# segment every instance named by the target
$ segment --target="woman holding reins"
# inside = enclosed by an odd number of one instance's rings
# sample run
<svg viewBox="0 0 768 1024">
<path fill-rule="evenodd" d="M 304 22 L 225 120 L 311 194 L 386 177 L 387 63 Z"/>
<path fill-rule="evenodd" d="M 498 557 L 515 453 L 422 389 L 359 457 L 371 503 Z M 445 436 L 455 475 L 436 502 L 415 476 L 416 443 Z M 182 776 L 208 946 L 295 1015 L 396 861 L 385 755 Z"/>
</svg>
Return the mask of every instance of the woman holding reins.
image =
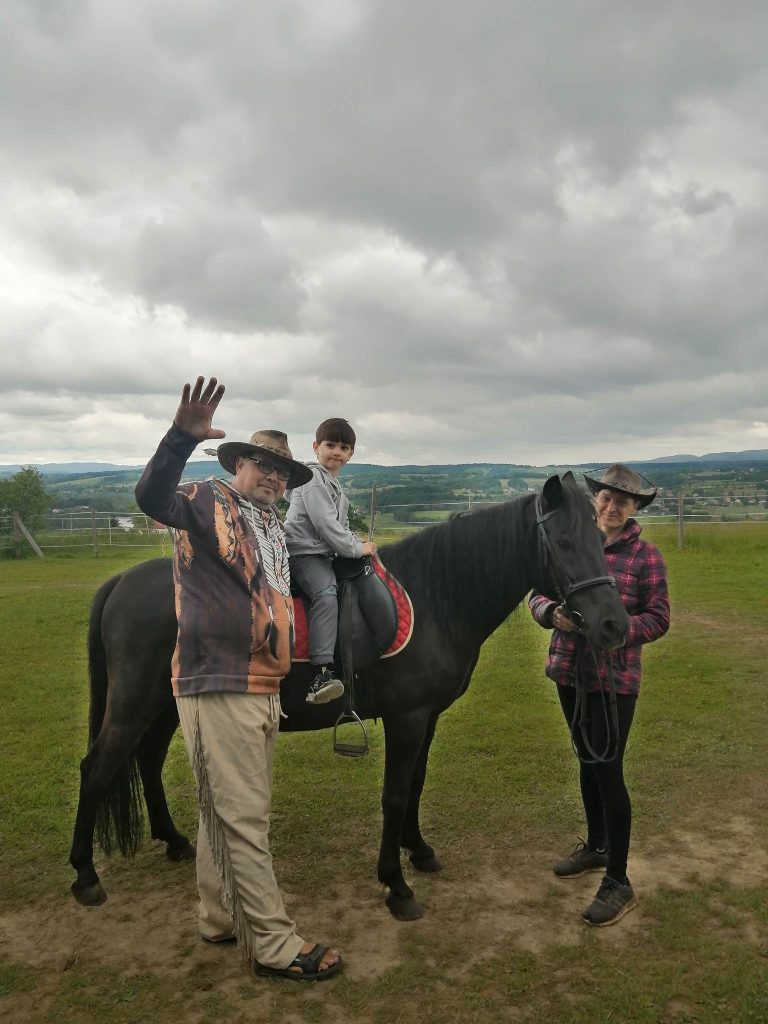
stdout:
<svg viewBox="0 0 768 1024">
<path fill-rule="evenodd" d="M 586 841 L 580 842 L 571 854 L 553 866 L 557 878 L 574 878 L 595 870 L 605 873 L 595 898 L 581 915 L 588 924 L 599 926 L 613 925 L 637 905 L 637 898 L 626 872 L 631 829 L 631 804 L 623 773 L 623 758 L 640 688 L 642 646 L 666 634 L 670 621 L 666 565 L 657 547 L 640 539 L 641 527 L 633 517 L 636 511 L 652 503 L 657 489 L 629 467 L 616 463 L 607 469 L 599 480 L 585 475 L 585 479 L 595 498 L 596 522 L 605 536 L 605 557 L 608 574 L 613 576 L 630 621 L 624 647 L 594 661 L 588 649 L 580 658 L 577 628 L 560 604 L 534 591 L 528 601 L 533 616 L 540 625 L 554 630 L 544 673 L 557 683 L 558 696 L 580 760 L 580 786 L 587 824 Z M 576 685 L 579 665 L 585 690 L 586 720 L 582 728 L 576 721 L 580 711 Z M 607 658 L 612 660 L 616 702 L 616 717 L 610 714 Z"/>
</svg>

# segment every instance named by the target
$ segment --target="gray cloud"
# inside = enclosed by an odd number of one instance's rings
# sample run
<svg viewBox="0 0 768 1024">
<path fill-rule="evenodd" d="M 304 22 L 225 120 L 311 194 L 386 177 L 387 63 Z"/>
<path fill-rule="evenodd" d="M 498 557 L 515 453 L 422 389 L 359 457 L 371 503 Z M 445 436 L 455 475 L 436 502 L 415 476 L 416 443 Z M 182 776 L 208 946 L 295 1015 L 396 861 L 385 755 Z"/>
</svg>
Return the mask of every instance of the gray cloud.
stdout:
<svg viewBox="0 0 768 1024">
<path fill-rule="evenodd" d="M 397 461 L 578 458 L 768 447 L 765 241 L 768 230 L 765 40 L 768 10 L 756 2 L 655 5 L 480 0 L 473 4 L 363 0 L 134 4 L 10 0 L 0 33 L 3 68 L 0 255 L 4 409 L 0 424 L 9 463 L 50 450 L 53 439 L 74 457 L 102 452 L 129 461 L 144 457 L 172 413 L 184 378 L 216 372 L 229 386 L 221 413 L 228 433 L 281 424 L 307 448 L 316 422 L 335 413 L 361 422 L 359 450 Z"/>
</svg>

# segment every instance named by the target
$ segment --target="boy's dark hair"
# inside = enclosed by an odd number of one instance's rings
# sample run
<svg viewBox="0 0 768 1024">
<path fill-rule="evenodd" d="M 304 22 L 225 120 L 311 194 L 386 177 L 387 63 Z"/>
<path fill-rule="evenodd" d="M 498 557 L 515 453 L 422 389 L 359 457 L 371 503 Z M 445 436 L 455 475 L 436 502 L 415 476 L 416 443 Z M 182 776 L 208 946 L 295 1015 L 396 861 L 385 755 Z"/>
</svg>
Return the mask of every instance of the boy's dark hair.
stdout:
<svg viewBox="0 0 768 1024">
<path fill-rule="evenodd" d="M 317 427 L 316 434 L 316 442 L 320 443 L 324 441 L 336 442 L 349 445 L 354 449 L 356 441 L 356 434 L 349 422 L 342 418 L 329 418 L 324 421 Z"/>
</svg>

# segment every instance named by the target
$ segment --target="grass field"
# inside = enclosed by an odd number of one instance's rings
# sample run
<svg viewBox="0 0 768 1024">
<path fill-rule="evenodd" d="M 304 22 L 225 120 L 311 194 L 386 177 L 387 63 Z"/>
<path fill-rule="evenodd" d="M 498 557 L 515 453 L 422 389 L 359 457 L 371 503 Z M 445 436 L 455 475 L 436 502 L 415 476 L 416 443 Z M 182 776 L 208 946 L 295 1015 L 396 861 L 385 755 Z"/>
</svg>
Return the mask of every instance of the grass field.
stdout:
<svg viewBox="0 0 768 1024">
<path fill-rule="evenodd" d="M 149 840 L 133 862 L 100 858 L 97 865 L 110 897 L 103 907 L 86 911 L 71 900 L 67 859 L 86 735 L 87 693 L 84 641 L 90 597 L 101 580 L 150 553 L 128 549 L 0 563 L 0 623 L 4 647 L 0 744 L 0 870 L 0 1018 L 15 1022 L 250 1022 L 476 1022 L 486 1021 L 764 1024 L 768 1017 L 768 701 L 764 677 L 768 526 L 688 527 L 685 552 L 677 552 L 674 526 L 647 529 L 669 559 L 674 628 L 645 654 L 645 678 L 626 764 L 635 814 L 629 872 L 642 903 L 614 929 L 588 930 L 578 919 L 600 876 L 557 882 L 549 867 L 582 833 L 576 770 L 554 694 L 542 671 L 547 636 L 520 610 L 487 642 L 468 694 L 443 717 L 434 744 L 424 802 L 424 831 L 446 863 L 441 875 L 409 877 L 429 912 L 421 922 L 400 925 L 387 915 L 375 876 L 383 754 L 382 727 L 372 726 L 372 755 L 360 762 L 333 757 L 329 733 L 283 736 L 278 747 L 272 837 L 278 878 L 305 937 L 338 942 L 348 965 L 340 978 L 312 987 L 250 979 L 232 948 L 208 948 L 196 939 L 194 867 L 169 863 Z M 169 799 L 179 827 L 192 834 L 196 820 L 191 778 L 181 744 L 175 739 L 165 773 Z"/>
</svg>

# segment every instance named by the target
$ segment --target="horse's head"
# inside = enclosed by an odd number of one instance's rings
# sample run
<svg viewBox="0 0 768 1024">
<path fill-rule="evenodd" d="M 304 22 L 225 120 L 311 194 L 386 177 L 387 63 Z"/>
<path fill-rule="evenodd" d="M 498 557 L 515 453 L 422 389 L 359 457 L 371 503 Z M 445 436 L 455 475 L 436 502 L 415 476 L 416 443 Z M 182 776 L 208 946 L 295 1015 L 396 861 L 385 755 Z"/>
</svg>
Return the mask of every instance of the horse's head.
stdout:
<svg viewBox="0 0 768 1024">
<path fill-rule="evenodd" d="M 612 579 L 608 576 L 604 558 L 602 536 L 596 524 L 594 509 L 586 493 L 579 488 L 571 472 L 548 479 L 536 503 L 538 546 L 536 589 L 560 603 L 565 603 L 580 621 L 587 639 L 594 649 L 610 650 L 621 645 L 625 638 L 629 620 Z"/>
</svg>

